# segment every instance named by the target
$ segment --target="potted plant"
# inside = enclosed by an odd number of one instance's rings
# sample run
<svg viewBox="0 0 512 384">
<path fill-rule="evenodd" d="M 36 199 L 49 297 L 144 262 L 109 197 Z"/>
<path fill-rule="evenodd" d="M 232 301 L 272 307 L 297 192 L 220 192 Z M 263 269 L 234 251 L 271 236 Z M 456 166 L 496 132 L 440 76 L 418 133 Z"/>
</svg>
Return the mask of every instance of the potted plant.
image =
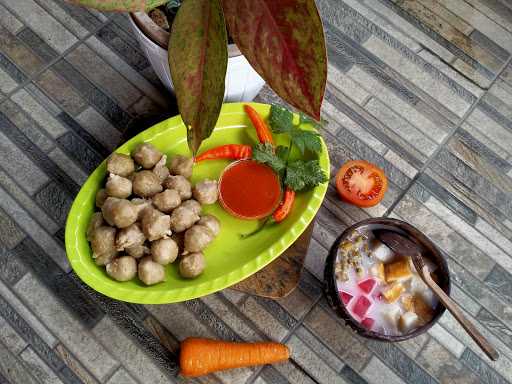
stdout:
<svg viewBox="0 0 512 384">
<path fill-rule="evenodd" d="M 322 24 L 314 0 L 88 0 L 72 0 L 76 3 L 104 11 L 129 11 L 138 38 L 146 39 L 148 35 L 155 36 L 155 47 L 163 49 L 168 38 L 168 70 L 162 59 L 162 52 L 156 54 L 146 53 L 150 61 L 165 84 L 173 86 L 181 116 L 187 128 L 187 138 L 192 154 L 196 153 L 203 139 L 209 137 L 217 121 L 225 94 L 226 81 L 231 82 L 230 75 L 226 78 L 230 48 L 232 57 L 236 57 L 236 48 L 228 45 L 228 31 L 236 46 L 254 70 L 282 98 L 301 111 L 318 120 L 326 84 L 327 72 L 327 58 Z M 166 34 L 164 29 L 148 21 L 144 13 L 162 6 L 170 27 L 170 33 Z M 235 82 L 246 82 L 235 78 Z"/>
<path fill-rule="evenodd" d="M 168 48 L 170 28 L 182 0 L 173 0 L 162 6 L 155 8 L 148 12 L 141 11 L 130 13 L 129 21 L 143 51 L 151 64 L 153 69 L 166 88 L 174 92 L 168 61 Z M 224 102 L 252 101 L 261 90 L 265 83 L 263 79 L 252 67 L 233 42 L 228 39 L 228 59 L 225 84 Z"/>
</svg>

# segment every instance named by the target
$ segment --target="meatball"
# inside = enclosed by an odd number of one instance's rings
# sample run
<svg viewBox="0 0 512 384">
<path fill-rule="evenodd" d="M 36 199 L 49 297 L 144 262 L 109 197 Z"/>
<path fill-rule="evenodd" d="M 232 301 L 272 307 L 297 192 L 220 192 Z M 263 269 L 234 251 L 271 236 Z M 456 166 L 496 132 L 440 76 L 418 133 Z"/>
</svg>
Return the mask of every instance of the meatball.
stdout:
<svg viewBox="0 0 512 384">
<path fill-rule="evenodd" d="M 162 239 L 152 242 L 151 247 L 151 251 L 152 259 L 159 264 L 166 265 L 175 261 L 178 255 L 179 250 L 176 242 L 170 238 Z"/>
<path fill-rule="evenodd" d="M 179 175 L 175 176 L 170 176 L 165 180 L 163 184 L 165 188 L 170 189 L 174 189 L 179 193 L 182 200 L 190 199 L 192 196 L 192 190 L 190 182 L 183 176 Z"/>
<path fill-rule="evenodd" d="M 183 176 L 188 179 L 192 176 L 193 165 L 194 161 L 193 159 L 185 156 L 180 155 L 176 155 L 172 160 L 169 167 L 170 171 L 173 175 L 179 175 Z"/>
<path fill-rule="evenodd" d="M 184 246 L 185 244 L 184 254 L 198 252 L 202 251 L 209 243 L 213 240 L 214 236 L 211 230 L 205 226 L 201 225 L 195 225 L 188 229 L 185 233 Z"/>
<path fill-rule="evenodd" d="M 162 157 L 162 153 L 155 148 L 152 144 L 146 143 L 142 143 L 137 146 L 133 154 L 133 159 L 145 169 L 150 169 L 154 167 Z"/>
<path fill-rule="evenodd" d="M 101 212 L 95 212 L 91 217 L 87 231 L 87 233 L 86 237 L 88 241 L 91 241 L 93 231 L 104 224 L 103 216 L 102 216 Z"/>
<path fill-rule="evenodd" d="M 91 234 L 91 246 L 93 253 L 93 257 L 97 265 L 104 265 L 110 262 L 117 254 L 115 246 L 116 228 L 106 226 L 102 226 L 95 229 Z"/>
<path fill-rule="evenodd" d="M 206 179 L 201 182 L 197 183 L 193 190 L 193 196 L 199 203 L 203 205 L 207 205 L 212 204 L 216 202 L 218 197 L 218 188 L 216 180 L 210 180 Z"/>
<path fill-rule="evenodd" d="M 116 250 L 121 251 L 127 248 L 135 246 L 142 245 L 146 239 L 140 227 L 137 223 L 131 225 L 118 231 L 116 238 Z"/>
<path fill-rule="evenodd" d="M 214 236 L 218 235 L 220 231 L 220 222 L 215 216 L 207 214 L 208 215 L 203 215 L 197 223 L 197 225 L 201 225 L 207 227 L 211 231 Z"/>
<path fill-rule="evenodd" d="M 132 193 L 132 182 L 128 179 L 114 174 L 110 174 L 106 184 L 106 191 L 109 196 L 115 197 L 123 199 L 129 197 Z"/>
<path fill-rule="evenodd" d="M 191 210 L 180 206 L 173 211 L 170 217 L 170 224 L 172 231 L 177 232 L 182 232 L 189 228 L 196 222 L 201 218 Z"/>
<path fill-rule="evenodd" d="M 144 284 L 149 285 L 153 285 L 160 282 L 165 281 L 165 269 L 161 264 L 154 262 L 150 256 L 146 256 L 139 262 L 138 269 L 138 277 Z"/>
<path fill-rule="evenodd" d="M 125 252 L 129 255 L 137 259 L 142 257 L 145 255 L 149 254 L 150 251 L 149 248 L 144 245 L 136 245 L 134 246 L 125 248 Z"/>
<path fill-rule="evenodd" d="M 200 203 L 193 199 L 189 199 L 191 200 L 187 200 L 182 203 L 181 202 L 181 207 L 187 208 L 191 210 L 198 215 L 201 213 L 202 208 Z"/>
<path fill-rule="evenodd" d="M 123 282 L 128 281 L 134 278 L 137 272 L 137 264 L 135 258 L 128 256 L 123 256 L 115 259 L 111 262 L 106 265 L 106 270 L 107 274 L 115 280 Z"/>
<path fill-rule="evenodd" d="M 163 182 L 170 174 L 169 170 L 166 165 L 167 157 L 168 156 L 164 155 L 161 158 L 152 170 L 153 173 L 159 178 L 160 182 Z"/>
<path fill-rule="evenodd" d="M 164 191 L 155 195 L 152 200 L 154 205 L 161 211 L 166 213 L 170 212 L 181 204 L 181 200 L 180 196 L 178 192 L 172 189 L 168 189 Z"/>
<path fill-rule="evenodd" d="M 150 171 L 145 170 L 135 173 L 133 180 L 133 193 L 141 197 L 150 197 L 163 190 L 160 180 L 157 175 Z"/>
<path fill-rule="evenodd" d="M 137 220 L 141 220 L 143 215 L 144 210 L 152 206 L 151 201 L 146 199 L 140 198 L 132 198 L 131 201 L 137 211 Z"/>
<path fill-rule="evenodd" d="M 119 228 L 124 228 L 129 226 L 137 220 L 138 212 L 134 205 L 130 201 L 113 197 L 108 197 L 102 207 L 102 211 L 104 219 L 110 225 L 115 226 Z"/>
<path fill-rule="evenodd" d="M 179 271 L 181 276 L 185 278 L 194 278 L 200 275 L 203 271 L 205 267 L 205 260 L 203 255 L 200 251 L 196 253 L 192 253 L 182 258 L 179 264 Z"/>
<path fill-rule="evenodd" d="M 135 165 L 133 159 L 129 155 L 114 153 L 107 159 L 107 170 L 112 174 L 118 175 L 124 177 L 128 176 L 135 171 Z"/>
<path fill-rule="evenodd" d="M 149 241 L 153 241 L 171 235 L 170 224 L 170 216 L 162 213 L 155 209 L 147 209 L 144 213 L 142 219 L 142 227 L 144 234 Z"/>
<path fill-rule="evenodd" d="M 103 205 L 105 201 L 108 197 L 108 195 L 105 189 L 101 189 L 96 193 L 95 202 L 96 207 L 101 208 L 102 208 Z"/>
</svg>

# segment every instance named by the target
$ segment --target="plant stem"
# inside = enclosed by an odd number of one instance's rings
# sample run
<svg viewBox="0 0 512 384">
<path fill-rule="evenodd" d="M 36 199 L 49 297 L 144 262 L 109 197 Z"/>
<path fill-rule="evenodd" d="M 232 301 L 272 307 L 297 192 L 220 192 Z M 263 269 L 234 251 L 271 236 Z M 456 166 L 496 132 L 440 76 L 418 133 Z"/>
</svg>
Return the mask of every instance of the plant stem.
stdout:
<svg viewBox="0 0 512 384">
<path fill-rule="evenodd" d="M 273 223 L 272 216 L 267 216 L 258 228 L 257 228 L 251 232 L 244 234 L 240 234 L 241 239 L 245 239 L 254 235 L 260 232 L 267 224 L 271 224 Z"/>
</svg>

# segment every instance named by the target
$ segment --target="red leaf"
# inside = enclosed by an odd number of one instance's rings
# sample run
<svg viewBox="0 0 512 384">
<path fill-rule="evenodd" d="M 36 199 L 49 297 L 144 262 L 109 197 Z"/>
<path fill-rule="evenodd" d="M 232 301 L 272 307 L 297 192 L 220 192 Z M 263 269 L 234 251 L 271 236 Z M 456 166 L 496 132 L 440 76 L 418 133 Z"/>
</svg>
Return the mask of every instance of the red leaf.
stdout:
<svg viewBox="0 0 512 384">
<path fill-rule="evenodd" d="M 181 5 L 173 22 L 169 45 L 169 65 L 181 116 L 187 128 L 187 137 L 189 146 L 193 154 L 196 153 L 203 139 L 209 137 L 214 128 L 218 118 L 223 101 L 225 78 L 227 63 L 227 34 L 220 0 L 186 0 Z"/>
<path fill-rule="evenodd" d="M 314 0 L 223 0 L 223 7 L 230 34 L 240 50 L 258 73 L 262 76 L 274 91 L 285 100 L 302 111 L 318 120 L 320 119 L 320 110 L 325 90 L 327 75 L 327 61 L 325 43 L 322 25 Z"/>
</svg>

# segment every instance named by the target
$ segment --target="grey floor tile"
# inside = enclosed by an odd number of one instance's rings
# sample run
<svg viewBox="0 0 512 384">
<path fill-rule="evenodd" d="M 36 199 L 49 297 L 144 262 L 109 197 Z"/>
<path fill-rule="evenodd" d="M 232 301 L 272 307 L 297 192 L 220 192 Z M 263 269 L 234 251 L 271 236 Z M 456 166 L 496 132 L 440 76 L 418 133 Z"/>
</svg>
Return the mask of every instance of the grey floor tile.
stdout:
<svg viewBox="0 0 512 384">
<path fill-rule="evenodd" d="M 37 85 L 45 92 L 56 101 L 59 106 L 64 110 L 68 112 L 72 115 L 75 115 L 81 112 L 87 105 L 83 99 L 71 86 L 71 85 L 61 78 L 50 69 L 39 76 L 38 80 L 36 80 Z"/>
<path fill-rule="evenodd" d="M 0 316 L 0 342 L 15 355 L 17 355 L 24 350 L 27 345 L 26 341 L 7 323 L 5 319 Z"/>
<path fill-rule="evenodd" d="M 58 53 L 49 45 L 37 34 L 29 27 L 27 26 L 17 33 L 17 37 L 21 40 L 35 53 L 47 64 L 57 57 Z"/>
<path fill-rule="evenodd" d="M 57 120 L 32 96 L 24 90 L 20 90 L 12 95 L 11 99 L 46 131 L 49 135 L 55 139 L 63 135 L 68 130 Z"/>
<path fill-rule="evenodd" d="M 0 313 L 11 325 L 13 327 L 18 330 L 19 334 L 23 336 L 33 346 L 40 345 L 42 349 L 48 349 L 56 345 L 58 341 L 55 337 L 27 307 L 1 280 L 0 283 L 0 290 L 1 294 L 0 301 Z"/>
<path fill-rule="evenodd" d="M 19 259 L 16 254 L 16 248 L 12 249 L 11 250 L 0 244 L 0 277 L 9 285 L 13 285 L 23 277 L 27 271 L 26 267 L 23 264 Z"/>
<path fill-rule="evenodd" d="M 489 384 L 504 384 L 509 382 L 506 380 L 494 370 L 482 359 L 475 354 L 469 349 L 467 348 L 463 354 L 461 360 L 466 367 L 473 371 L 475 375 L 479 378 L 479 382 Z"/>
<path fill-rule="evenodd" d="M 372 358 L 362 372 L 362 376 L 371 384 L 377 384 L 385 382 L 391 384 L 403 384 L 404 382 L 399 376 L 388 367 L 380 360 L 376 357 L 372 357 Z"/>
<path fill-rule="evenodd" d="M 7 29 L 0 26 L 0 42 L 1 50 L 14 64 L 28 75 L 32 75 L 42 69 L 44 63 L 24 45 L 22 41 L 14 35 L 10 33 Z"/>
<path fill-rule="evenodd" d="M 18 356 L 23 360 L 27 367 L 29 372 L 35 376 L 41 383 L 46 384 L 62 384 L 62 381 L 58 377 L 55 372 L 42 361 L 37 355 L 32 348 L 28 347 Z"/>
<path fill-rule="evenodd" d="M 81 383 L 86 384 L 98 384 L 98 381 L 87 370 L 80 361 L 78 361 L 64 345 L 58 344 L 55 348 L 56 353 L 63 361 L 66 365 L 61 370 L 61 376 L 64 380 L 66 384 L 69 382 L 71 384 L 83 382 Z"/>
<path fill-rule="evenodd" d="M 98 339 L 104 341 L 106 349 L 120 361 L 126 362 L 125 368 L 129 371 L 132 376 L 136 378 L 141 382 L 162 383 L 169 383 L 169 378 L 160 367 L 159 367 L 131 340 L 108 318 L 104 318 L 94 329 L 93 332 Z"/>
<path fill-rule="evenodd" d="M 129 80 L 123 77 L 116 69 L 112 67 L 101 58 L 91 49 L 86 44 L 81 44 L 66 56 L 66 60 L 70 63 L 97 86 L 110 94 L 119 104 L 125 110 L 136 101 L 140 98 L 141 94 L 139 90 L 133 86 Z M 101 71 L 95 70 L 102 67 Z"/>
<path fill-rule="evenodd" d="M 472 383 L 476 384 L 480 382 L 477 376 L 466 368 L 461 362 L 440 344 L 432 338 L 422 351 L 417 361 L 430 372 L 435 377 L 441 382 L 451 381 L 455 382 Z"/>
<path fill-rule="evenodd" d="M 44 10 L 44 9 L 34 2 L 29 0 L 19 0 L 21 1 L 9 2 L 7 5 L 10 10 L 26 24 L 30 26 L 42 39 L 59 52 L 62 52 L 71 47 L 77 40 L 65 27 Z"/>
<path fill-rule="evenodd" d="M 14 15 L 6 8 L 2 5 L 0 3 L 0 24 L 1 24 L 6 28 L 13 34 L 16 34 L 19 30 L 23 28 L 23 23 Z"/>
<path fill-rule="evenodd" d="M 38 382 L 27 368 L 27 366 L 18 358 L 14 355 L 0 342 L 0 352 L 1 356 L 0 363 L 0 371 L 10 383 L 19 384 L 38 384 Z"/>
<path fill-rule="evenodd" d="M 64 344 L 99 380 L 103 380 L 118 364 L 116 359 L 108 353 L 104 346 L 83 327 L 78 320 L 74 318 L 58 299 L 54 297 L 48 289 L 34 277 L 30 275 L 27 275 L 15 285 L 15 292 L 34 310 L 45 324 Z"/>
</svg>

